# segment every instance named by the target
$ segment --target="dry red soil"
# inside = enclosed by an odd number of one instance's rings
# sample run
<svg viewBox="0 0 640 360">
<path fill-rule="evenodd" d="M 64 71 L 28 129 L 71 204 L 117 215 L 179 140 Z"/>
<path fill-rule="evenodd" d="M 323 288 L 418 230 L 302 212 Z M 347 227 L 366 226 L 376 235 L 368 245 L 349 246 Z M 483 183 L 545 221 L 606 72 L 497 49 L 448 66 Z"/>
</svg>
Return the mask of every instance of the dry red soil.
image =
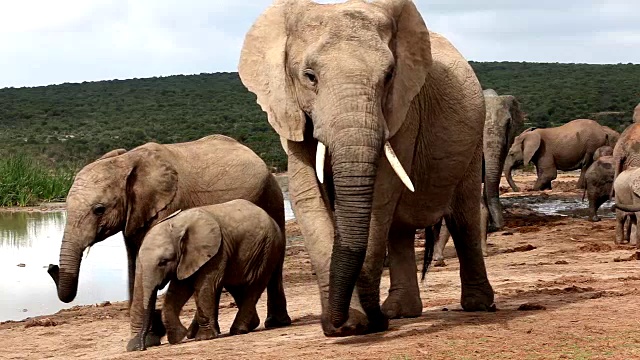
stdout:
<svg viewBox="0 0 640 360">
<path fill-rule="evenodd" d="M 615 223 L 610 218 L 594 224 L 580 218 L 541 215 L 517 207 L 507 208 L 506 229 L 489 235 L 489 255 L 486 260 L 490 280 L 495 290 L 498 311 L 493 313 L 467 313 L 459 310 L 460 285 L 458 264 L 451 241 L 446 248 L 446 268 L 431 268 L 425 283 L 420 284 L 424 313 L 420 318 L 392 320 L 388 332 L 348 338 L 328 338 L 323 335 L 319 321 L 320 307 L 317 289 L 309 260 L 294 222 L 287 224 L 292 245 L 288 248 L 285 269 L 285 283 L 289 311 L 294 323 L 289 327 L 268 331 L 261 328 L 247 335 L 229 336 L 202 342 L 187 341 L 178 345 L 164 345 L 142 352 L 128 353 L 124 350 L 130 334 L 126 303 L 79 307 L 25 321 L 0 324 L 0 358 L 5 359 L 266 359 L 591 359 L 625 359 L 640 358 L 640 338 L 637 334 L 640 327 L 640 262 L 635 260 L 635 246 L 613 244 Z M 576 175 L 568 174 L 554 181 L 554 191 L 546 191 L 544 196 L 582 196 L 575 188 Z M 226 334 L 237 310 L 227 294 L 221 300 L 221 328 Z M 194 304 L 190 302 L 183 313 L 183 320 L 187 325 L 194 313 Z M 525 190 L 531 187 L 534 176 L 515 177 Z M 386 296 L 389 284 L 388 270 L 384 271 L 382 283 L 382 298 Z M 258 306 L 261 319 L 266 315 L 264 294 Z M 417 260 L 422 257 L 422 241 L 416 240 Z"/>
</svg>

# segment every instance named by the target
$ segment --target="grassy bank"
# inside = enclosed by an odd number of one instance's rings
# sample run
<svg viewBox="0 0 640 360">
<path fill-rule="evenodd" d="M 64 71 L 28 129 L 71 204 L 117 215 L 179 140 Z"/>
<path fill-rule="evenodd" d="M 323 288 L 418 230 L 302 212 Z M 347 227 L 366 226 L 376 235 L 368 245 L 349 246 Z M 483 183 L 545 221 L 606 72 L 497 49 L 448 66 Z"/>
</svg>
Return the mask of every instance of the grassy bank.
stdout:
<svg viewBox="0 0 640 360">
<path fill-rule="evenodd" d="M 30 156 L 22 154 L 17 154 L 0 159 L 0 206 L 25 206 L 34 205 L 41 202 L 63 201 L 67 194 L 72 184 L 75 171 L 68 166 L 58 167 L 54 169 L 36 160 Z"/>
</svg>

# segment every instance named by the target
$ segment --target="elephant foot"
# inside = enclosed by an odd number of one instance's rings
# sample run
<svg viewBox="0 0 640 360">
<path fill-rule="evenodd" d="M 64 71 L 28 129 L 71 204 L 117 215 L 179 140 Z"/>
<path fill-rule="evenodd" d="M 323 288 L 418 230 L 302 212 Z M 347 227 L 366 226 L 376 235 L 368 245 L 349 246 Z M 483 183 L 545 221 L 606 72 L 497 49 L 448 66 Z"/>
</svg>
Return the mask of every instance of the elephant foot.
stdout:
<svg viewBox="0 0 640 360">
<path fill-rule="evenodd" d="M 219 331 L 217 331 L 209 326 L 205 327 L 204 326 L 200 326 L 198 331 L 194 339 L 195 341 L 199 341 L 208 340 L 216 338 L 219 334 Z"/>
<path fill-rule="evenodd" d="M 322 326 L 325 337 L 343 337 L 355 335 L 361 335 L 384 331 L 388 330 L 389 322 L 388 318 L 381 312 L 373 318 L 367 318 L 367 316 L 361 312 L 350 308 L 349 311 L 349 318 L 343 325 L 336 329 L 331 323 L 327 316 L 323 314 L 322 319 Z"/>
<path fill-rule="evenodd" d="M 251 319 L 248 323 L 241 321 L 235 321 L 230 330 L 230 334 L 233 335 L 246 334 L 255 329 L 259 326 L 260 322 L 259 316 L 254 312 Z"/>
<path fill-rule="evenodd" d="M 127 352 L 136 351 L 142 351 L 149 347 L 158 346 L 161 344 L 160 337 L 155 334 L 148 333 L 145 339 L 145 348 L 141 348 L 140 339 L 138 335 L 136 335 L 130 339 L 126 347 Z"/>
<path fill-rule="evenodd" d="M 168 329 L 167 334 L 167 339 L 170 344 L 175 344 L 179 343 L 187 336 L 189 332 L 185 327 L 180 324 L 180 326 L 176 329 Z"/>
<path fill-rule="evenodd" d="M 186 339 L 194 339 L 199 329 L 199 325 L 197 321 L 195 315 L 194 318 L 191 323 L 187 331 L 186 337 L 188 338 Z"/>
<path fill-rule="evenodd" d="M 443 258 L 438 258 L 440 259 L 434 259 L 433 267 L 445 267 L 446 265 Z"/>
<path fill-rule="evenodd" d="M 382 305 L 382 311 L 388 319 L 409 318 L 414 318 L 422 315 L 422 302 L 420 298 L 419 293 L 414 295 L 407 294 L 406 292 L 396 291 L 392 291 Z"/>
<path fill-rule="evenodd" d="M 461 305 L 464 311 L 472 312 L 479 311 L 485 311 L 492 312 L 496 311 L 496 306 L 494 302 L 494 292 L 488 280 L 483 283 L 476 285 L 462 284 L 462 288 Z"/>
<path fill-rule="evenodd" d="M 291 325 L 291 320 L 288 314 L 285 311 L 285 313 L 277 315 L 269 315 L 265 321 L 265 328 L 268 329 L 287 326 Z"/>
<path fill-rule="evenodd" d="M 597 222 L 601 221 L 601 218 L 598 216 L 596 215 L 591 217 L 588 219 L 592 222 Z"/>
</svg>

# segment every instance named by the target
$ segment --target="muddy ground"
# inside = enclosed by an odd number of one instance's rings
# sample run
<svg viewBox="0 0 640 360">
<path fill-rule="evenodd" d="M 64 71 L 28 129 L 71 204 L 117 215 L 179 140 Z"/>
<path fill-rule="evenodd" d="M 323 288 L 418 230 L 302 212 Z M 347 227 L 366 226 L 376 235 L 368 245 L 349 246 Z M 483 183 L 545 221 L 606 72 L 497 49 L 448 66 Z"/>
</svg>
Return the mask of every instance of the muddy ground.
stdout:
<svg viewBox="0 0 640 360">
<path fill-rule="evenodd" d="M 636 334 L 640 328 L 640 262 L 634 260 L 635 245 L 614 246 L 614 220 L 606 219 L 598 223 L 591 223 L 580 217 L 543 216 L 517 206 L 506 208 L 506 229 L 489 235 L 489 255 L 486 259 L 490 280 L 496 293 L 497 313 L 467 313 L 459 310 L 460 283 L 458 274 L 459 268 L 451 241 L 446 248 L 446 267 L 432 268 L 421 288 L 424 309 L 421 318 L 392 320 L 386 333 L 346 338 L 325 338 L 319 325 L 320 304 L 309 260 L 294 221 L 288 224 L 289 246 L 285 266 L 285 285 L 293 326 L 266 331 L 261 327 L 253 333 L 201 342 L 187 341 L 178 345 L 163 345 L 143 352 L 129 353 L 124 352 L 129 333 L 126 303 L 117 303 L 75 308 L 25 321 L 0 324 L 0 359 L 245 359 L 496 359 L 625 359 L 640 358 L 640 337 Z M 526 192 L 535 180 L 530 174 L 515 177 L 527 194 L 548 197 L 579 197 L 583 194 L 575 189 L 576 174 L 563 175 L 553 183 L 554 190 L 541 193 Z M 221 302 L 221 328 L 227 333 L 236 310 L 230 297 L 225 294 Z M 186 325 L 195 312 L 191 301 L 182 315 Z M 389 283 L 388 270 L 384 270 L 382 297 L 386 296 Z M 422 257 L 422 242 L 419 235 L 416 240 L 417 260 Z M 259 312 L 263 321 L 266 313 L 264 295 L 259 304 Z M 510 197 L 525 194 L 506 193 Z"/>
</svg>

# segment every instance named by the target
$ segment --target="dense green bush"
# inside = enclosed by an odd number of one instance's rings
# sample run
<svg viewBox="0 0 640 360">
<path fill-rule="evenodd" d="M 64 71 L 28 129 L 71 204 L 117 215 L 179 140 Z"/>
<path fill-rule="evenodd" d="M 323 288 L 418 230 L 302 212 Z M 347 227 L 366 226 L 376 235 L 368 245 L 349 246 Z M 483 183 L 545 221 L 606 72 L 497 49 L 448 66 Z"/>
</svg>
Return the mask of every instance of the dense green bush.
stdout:
<svg viewBox="0 0 640 360">
<path fill-rule="evenodd" d="M 33 155 L 54 168 L 70 162 L 84 164 L 115 148 L 129 149 L 149 141 L 167 143 L 193 140 L 209 134 L 218 133 L 234 137 L 254 150 L 271 166 L 279 170 L 286 170 L 286 160 L 276 134 L 270 127 L 264 113 L 256 103 L 255 98 L 241 83 L 237 73 L 217 73 L 186 76 L 176 76 L 80 83 L 30 88 L 0 88 L 0 156 L 14 153 L 18 150 Z M 528 117 L 527 126 L 549 127 L 559 125 L 576 118 L 592 118 L 620 131 L 631 122 L 631 111 L 640 100 L 640 64 L 601 65 L 497 62 L 471 62 L 484 88 L 493 88 L 501 94 L 513 94 L 519 98 Z"/>
</svg>

